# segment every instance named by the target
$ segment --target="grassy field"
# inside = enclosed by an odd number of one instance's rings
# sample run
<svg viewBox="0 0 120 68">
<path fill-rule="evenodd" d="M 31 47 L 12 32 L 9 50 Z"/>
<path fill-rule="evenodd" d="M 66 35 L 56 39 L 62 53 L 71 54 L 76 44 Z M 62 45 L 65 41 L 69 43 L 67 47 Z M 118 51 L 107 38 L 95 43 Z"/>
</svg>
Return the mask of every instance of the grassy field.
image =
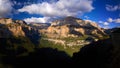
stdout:
<svg viewBox="0 0 120 68">
<path fill-rule="evenodd" d="M 49 47 L 54 49 L 58 49 L 59 51 L 63 51 L 67 53 L 65 54 L 69 54 L 67 55 L 72 56 L 74 52 L 78 52 L 79 51 L 81 47 L 84 47 L 82 46 L 73 46 L 71 47 L 59 44 L 54 44 L 54 42 L 51 42 L 47 40 L 42 39 L 41 38 L 39 47 L 41 48 L 45 48 Z"/>
</svg>

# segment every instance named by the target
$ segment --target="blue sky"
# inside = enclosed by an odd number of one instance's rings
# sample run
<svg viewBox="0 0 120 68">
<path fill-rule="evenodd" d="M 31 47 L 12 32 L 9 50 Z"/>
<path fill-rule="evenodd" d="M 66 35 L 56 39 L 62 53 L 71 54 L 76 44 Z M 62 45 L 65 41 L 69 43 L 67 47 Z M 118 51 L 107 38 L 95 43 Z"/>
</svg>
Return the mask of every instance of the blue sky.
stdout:
<svg viewBox="0 0 120 68">
<path fill-rule="evenodd" d="M 23 20 L 29 23 L 33 23 L 31 22 L 38 23 L 46 23 L 51 22 L 51 20 L 62 18 L 69 16 L 72 16 L 80 18 L 85 20 L 89 20 L 98 23 L 99 25 L 100 26 L 104 28 L 109 28 L 120 27 L 120 0 L 0 0 L 0 17 L 5 17 L 10 18 Z"/>
</svg>

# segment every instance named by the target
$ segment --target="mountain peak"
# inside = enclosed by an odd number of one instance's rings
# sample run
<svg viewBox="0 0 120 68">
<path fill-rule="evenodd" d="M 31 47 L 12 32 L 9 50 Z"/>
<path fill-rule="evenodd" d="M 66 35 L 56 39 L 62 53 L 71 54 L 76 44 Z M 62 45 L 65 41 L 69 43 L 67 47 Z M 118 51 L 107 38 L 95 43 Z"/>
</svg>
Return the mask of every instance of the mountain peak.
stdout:
<svg viewBox="0 0 120 68">
<path fill-rule="evenodd" d="M 46 32 L 43 32 L 49 37 L 77 37 L 87 35 L 87 36 L 91 35 L 92 37 L 99 38 L 105 36 L 103 35 L 107 35 L 104 33 L 104 29 L 102 29 L 97 25 L 98 24 L 91 21 L 88 21 L 73 17 L 69 16 L 70 17 L 67 17 L 61 20 L 56 20 L 51 23 L 51 27 L 50 25 L 47 29 Z"/>
<path fill-rule="evenodd" d="M 56 20 L 51 23 L 51 26 L 58 26 L 69 25 L 73 27 L 86 27 L 89 28 L 87 27 L 94 28 L 100 28 L 97 23 L 90 21 L 82 20 L 82 19 L 70 16 L 67 17 L 61 20 Z"/>
<path fill-rule="evenodd" d="M 67 16 L 69 17 L 65 17 L 64 20 L 82 20 L 82 19 L 71 16 Z"/>
<path fill-rule="evenodd" d="M 77 21 L 77 20 L 82 21 L 82 19 L 76 18 L 71 16 L 67 16 L 69 17 L 66 17 L 60 20 L 56 20 L 51 23 L 51 26 L 60 26 L 67 25 L 78 26 L 79 25 Z"/>
</svg>

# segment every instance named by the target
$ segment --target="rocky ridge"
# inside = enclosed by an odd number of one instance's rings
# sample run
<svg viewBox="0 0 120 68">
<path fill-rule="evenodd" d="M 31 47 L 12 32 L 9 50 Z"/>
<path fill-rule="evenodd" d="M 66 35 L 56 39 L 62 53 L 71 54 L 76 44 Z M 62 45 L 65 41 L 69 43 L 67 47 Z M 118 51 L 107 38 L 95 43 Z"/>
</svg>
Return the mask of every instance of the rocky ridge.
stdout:
<svg viewBox="0 0 120 68">
<path fill-rule="evenodd" d="M 36 44 L 38 42 L 36 42 L 40 37 L 40 33 L 37 31 L 39 30 L 28 25 L 27 24 L 25 21 L 19 20 L 14 20 L 10 18 L 1 18 L 0 21 L 0 38 L 7 38 L 5 39 L 10 38 L 14 37 L 12 38 L 17 37 L 15 38 L 19 37 L 17 38 L 22 37 L 24 37 L 30 39 L 28 40 L 32 40 L 30 41 Z"/>
<path fill-rule="evenodd" d="M 78 37 L 86 35 L 89 35 L 94 37 L 97 38 L 103 37 L 105 34 L 106 36 L 106 34 L 103 29 L 100 28 L 96 23 L 85 20 L 79 19 L 80 18 L 71 17 L 67 17 L 61 20 L 57 20 L 53 21 L 49 27 L 48 26 L 47 30 L 40 30 L 40 32 L 46 35 L 47 35 L 47 37 L 55 38 L 59 38 L 72 37 Z"/>
</svg>

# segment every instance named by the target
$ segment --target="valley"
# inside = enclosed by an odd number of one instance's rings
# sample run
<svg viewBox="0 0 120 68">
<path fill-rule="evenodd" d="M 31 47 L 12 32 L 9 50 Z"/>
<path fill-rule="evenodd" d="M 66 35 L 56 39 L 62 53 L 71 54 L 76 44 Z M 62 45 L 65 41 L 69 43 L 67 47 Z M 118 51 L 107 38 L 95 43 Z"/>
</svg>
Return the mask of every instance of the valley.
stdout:
<svg viewBox="0 0 120 68">
<path fill-rule="evenodd" d="M 63 64 L 60 62 L 63 62 L 67 64 L 75 64 L 70 60 L 74 59 L 76 64 L 79 61 L 75 60 L 77 59 L 76 55 L 77 53 L 79 57 L 79 53 L 84 50 L 82 49 L 85 47 L 89 47 L 89 46 L 93 47 L 92 44 L 96 46 L 104 45 L 106 44 L 111 46 L 106 47 L 109 49 L 112 45 L 113 44 L 108 44 L 110 37 L 106 32 L 105 34 L 105 30 L 101 28 L 94 23 L 87 21 L 82 20 L 77 18 L 72 17 L 68 17 L 60 21 L 58 20 L 50 24 L 37 24 L 37 26 L 33 24 L 27 24 L 23 21 L 19 20 L 13 20 L 8 18 L 4 18 L 0 19 L 0 59 L 2 59 L 1 63 L 0 61 L 0 66 L 7 67 L 8 67 L 16 65 L 15 63 L 11 61 L 11 59 L 17 62 L 18 65 L 25 65 L 20 63 L 24 61 L 27 62 L 33 58 L 35 61 L 36 63 L 36 60 L 39 60 L 41 64 L 46 64 L 46 62 L 47 60 L 49 64 L 52 64 L 51 61 L 57 62 L 57 64 Z M 23 60 L 20 62 L 19 62 L 21 58 Z M 61 58 L 62 60 L 63 61 L 59 62 Z M 5 66 L 6 64 L 11 64 L 6 66 Z M 55 59 L 51 58 L 53 57 L 57 59 Z M 27 59 L 29 58 L 30 58 L 28 61 Z M 8 59 L 9 61 L 5 60 Z M 101 42 L 102 40 L 103 42 L 103 43 Z M 25 59 L 22 58 L 27 58 Z M 80 56 L 82 56 L 81 54 Z M 33 61 L 32 59 L 31 61 Z M 35 63 L 34 65 L 36 65 Z M 98 52 L 99 54 L 99 51 Z M 6 63 L 3 63 L 4 62 Z M 70 62 L 72 63 L 69 63 Z"/>
</svg>

